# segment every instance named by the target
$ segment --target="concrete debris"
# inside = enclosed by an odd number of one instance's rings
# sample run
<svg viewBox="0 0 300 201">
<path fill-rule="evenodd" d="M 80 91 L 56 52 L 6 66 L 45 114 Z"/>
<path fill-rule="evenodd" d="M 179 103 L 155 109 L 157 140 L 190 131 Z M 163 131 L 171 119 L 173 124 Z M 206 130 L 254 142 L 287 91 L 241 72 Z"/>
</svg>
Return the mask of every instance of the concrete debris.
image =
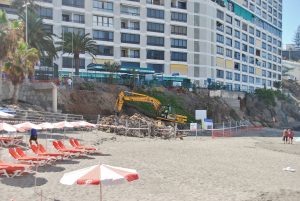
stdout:
<svg viewBox="0 0 300 201">
<path fill-rule="evenodd" d="M 163 121 L 153 119 L 137 113 L 133 114 L 135 115 L 130 116 L 126 115 L 122 115 L 118 116 L 113 115 L 101 118 L 98 129 L 105 132 L 115 133 L 118 135 L 122 135 L 136 137 L 144 137 L 148 136 L 155 137 L 160 137 L 164 139 L 168 139 L 174 137 L 175 133 L 175 129 L 174 125 L 166 125 Z"/>
</svg>

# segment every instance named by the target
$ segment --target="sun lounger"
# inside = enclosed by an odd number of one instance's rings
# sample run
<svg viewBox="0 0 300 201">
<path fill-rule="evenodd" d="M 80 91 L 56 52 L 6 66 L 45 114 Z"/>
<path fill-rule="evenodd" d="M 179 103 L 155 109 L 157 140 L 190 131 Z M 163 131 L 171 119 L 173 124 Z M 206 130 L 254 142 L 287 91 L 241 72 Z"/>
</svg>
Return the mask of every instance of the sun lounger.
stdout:
<svg viewBox="0 0 300 201">
<path fill-rule="evenodd" d="M 34 172 L 31 165 L 21 164 L 8 163 L 3 161 L 0 161 L 0 175 L 3 175 L 7 177 L 11 177 L 20 176 L 26 174 L 30 174 L 34 173 Z"/>
<path fill-rule="evenodd" d="M 2 145 L 4 147 L 14 146 L 20 144 L 22 141 L 23 137 L 0 137 L 0 145 Z"/>
<path fill-rule="evenodd" d="M 89 151 L 95 151 L 98 150 L 94 147 L 92 147 L 80 145 L 79 141 L 76 139 L 74 139 L 70 138 L 69 141 L 71 145 L 75 148 L 79 149 L 83 149 Z"/>
<path fill-rule="evenodd" d="M 70 156 L 67 154 L 62 153 L 46 152 L 44 148 L 44 146 L 43 148 L 44 152 L 43 152 L 39 150 L 39 146 L 42 146 L 40 143 L 38 146 L 32 144 L 31 147 L 32 151 L 39 156 L 45 156 L 54 157 L 58 159 L 62 159 L 67 158 Z"/>
<path fill-rule="evenodd" d="M 56 158 L 54 157 L 38 156 L 29 156 L 25 154 L 25 153 L 21 148 L 17 147 L 16 149 L 15 147 L 16 152 L 22 157 L 33 157 L 37 159 L 42 160 L 52 161 L 52 162 L 56 161 Z"/>
<path fill-rule="evenodd" d="M 47 158 L 36 157 L 30 156 L 23 156 L 19 155 L 15 149 L 13 148 L 9 148 L 9 152 L 11 155 L 11 156 L 17 160 L 22 162 L 26 162 L 32 165 L 36 165 L 41 166 L 48 164 L 52 162 L 52 160 L 50 160 Z"/>
<path fill-rule="evenodd" d="M 64 148 L 59 145 L 62 144 L 57 142 L 59 141 L 53 141 L 53 145 L 55 148 L 56 149 L 61 152 L 66 153 L 70 153 L 74 155 L 75 154 L 77 156 L 79 156 L 85 153 L 85 152 L 81 150 L 71 149 L 66 149 L 64 146 Z"/>
</svg>

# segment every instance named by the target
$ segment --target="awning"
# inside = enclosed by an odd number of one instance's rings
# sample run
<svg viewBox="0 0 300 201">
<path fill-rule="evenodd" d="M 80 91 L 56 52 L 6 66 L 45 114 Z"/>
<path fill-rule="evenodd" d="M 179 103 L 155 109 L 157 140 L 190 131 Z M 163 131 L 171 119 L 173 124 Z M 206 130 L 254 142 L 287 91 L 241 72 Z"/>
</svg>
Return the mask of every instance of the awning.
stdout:
<svg viewBox="0 0 300 201">
<path fill-rule="evenodd" d="M 132 73 L 134 71 L 139 74 L 154 74 L 155 72 L 153 68 L 134 67 L 121 66 L 120 70 L 117 72 L 124 73 Z M 87 70 L 90 71 L 106 71 L 104 67 L 104 64 L 99 64 L 91 63 L 87 66 Z"/>
</svg>

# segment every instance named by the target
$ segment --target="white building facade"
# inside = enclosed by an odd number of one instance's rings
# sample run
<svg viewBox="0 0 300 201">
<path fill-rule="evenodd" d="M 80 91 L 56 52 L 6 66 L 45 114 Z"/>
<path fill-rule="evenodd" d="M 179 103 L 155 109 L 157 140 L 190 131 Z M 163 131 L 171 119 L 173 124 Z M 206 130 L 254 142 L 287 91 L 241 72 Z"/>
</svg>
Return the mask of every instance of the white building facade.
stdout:
<svg viewBox="0 0 300 201">
<path fill-rule="evenodd" d="M 41 7 L 39 12 L 49 30 L 60 37 L 66 32 L 72 32 L 88 33 L 98 44 L 98 53 L 94 61 L 90 55 L 80 55 L 81 61 L 81 72 L 86 72 L 90 63 L 102 64 L 107 61 L 118 62 L 124 67 L 152 68 L 157 73 L 161 73 L 165 76 L 178 76 L 190 78 L 195 84 L 206 87 L 209 83 L 216 82 L 226 85 L 231 90 L 253 91 L 257 88 L 266 87 L 271 89 L 274 81 L 281 80 L 281 51 L 282 41 L 281 37 L 282 17 L 282 0 L 227 0 L 223 1 L 213 0 L 41 0 L 37 2 Z M 59 54 L 59 58 L 55 62 L 61 71 L 74 71 L 72 64 L 72 56 Z"/>
</svg>

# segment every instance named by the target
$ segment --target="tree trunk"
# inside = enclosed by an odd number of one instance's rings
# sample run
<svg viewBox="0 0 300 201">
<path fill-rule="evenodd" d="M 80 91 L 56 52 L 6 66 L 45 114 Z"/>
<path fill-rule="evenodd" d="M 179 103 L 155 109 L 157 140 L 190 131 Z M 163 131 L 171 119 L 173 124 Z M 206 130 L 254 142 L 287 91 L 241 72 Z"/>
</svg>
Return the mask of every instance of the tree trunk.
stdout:
<svg viewBox="0 0 300 201">
<path fill-rule="evenodd" d="M 79 76 L 80 62 L 79 54 L 74 54 L 75 66 L 75 75 L 78 76 Z"/>
<path fill-rule="evenodd" d="M 14 89 L 12 97 L 12 104 L 17 104 L 18 103 L 18 99 L 19 91 L 20 84 L 16 84 L 15 86 L 14 84 Z"/>
</svg>

